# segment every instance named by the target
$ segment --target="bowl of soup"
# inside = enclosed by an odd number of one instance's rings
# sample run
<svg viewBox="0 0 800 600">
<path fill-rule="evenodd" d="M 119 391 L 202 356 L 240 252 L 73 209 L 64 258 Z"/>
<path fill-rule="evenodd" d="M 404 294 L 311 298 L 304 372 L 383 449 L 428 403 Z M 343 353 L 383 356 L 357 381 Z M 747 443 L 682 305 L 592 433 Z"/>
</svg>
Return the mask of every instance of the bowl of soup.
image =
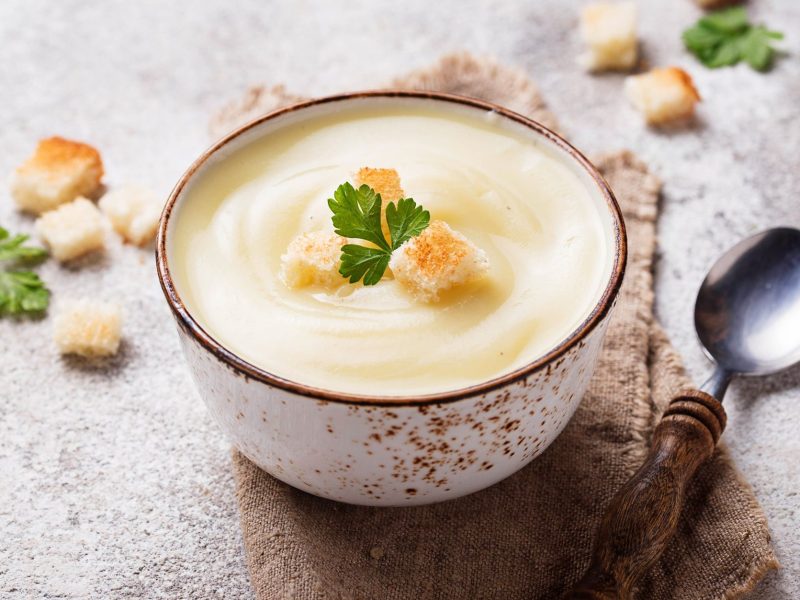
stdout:
<svg viewBox="0 0 800 600">
<path fill-rule="evenodd" d="M 564 428 L 577 407 L 592 375 L 626 263 L 626 238 L 621 212 L 607 183 L 586 158 L 558 135 L 521 115 L 480 101 L 444 94 L 382 91 L 349 94 L 308 101 L 267 114 L 231 133 L 206 151 L 182 176 L 164 208 L 157 243 L 157 267 L 164 294 L 176 320 L 183 350 L 202 399 L 237 449 L 271 475 L 306 492 L 346 503 L 393 506 L 438 502 L 478 491 L 512 474 L 544 451 Z M 369 285 L 328 273 L 328 284 L 286 285 L 286 251 L 301 236 L 334 236 L 330 201 L 338 187 L 367 167 L 387 168 L 399 175 L 403 193 L 481 254 L 482 277 L 449 287 L 433 299 L 416 297 L 389 268 L 379 282 Z"/>
</svg>

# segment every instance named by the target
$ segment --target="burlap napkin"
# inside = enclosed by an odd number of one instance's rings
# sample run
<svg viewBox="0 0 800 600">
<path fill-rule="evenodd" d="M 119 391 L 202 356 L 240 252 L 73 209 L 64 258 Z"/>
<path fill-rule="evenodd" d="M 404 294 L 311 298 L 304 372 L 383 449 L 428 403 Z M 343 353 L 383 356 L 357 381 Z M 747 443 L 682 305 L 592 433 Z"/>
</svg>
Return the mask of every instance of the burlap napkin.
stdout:
<svg viewBox="0 0 800 600">
<path fill-rule="evenodd" d="M 622 151 L 595 160 L 616 193 L 626 217 L 631 254 L 626 278 L 595 377 L 572 422 L 548 450 L 520 472 L 486 491 L 443 504 L 414 508 L 377 509 L 337 504 L 297 491 L 262 472 L 236 451 L 233 458 L 243 537 L 253 586 L 259 599 L 476 599 L 557 598 L 581 573 L 588 563 L 595 527 L 609 499 L 643 459 L 654 424 L 674 391 L 689 385 L 677 355 L 653 317 L 652 265 L 660 183 L 634 155 Z M 641 585 L 638 597 L 652 600 L 737 598 L 749 591 L 777 563 L 770 546 L 766 520 L 748 484 L 742 480 L 723 445 L 695 481 L 677 534 L 666 554 Z M 464 55 L 457 55 L 392 82 L 395 87 L 446 91 L 482 98 L 511 108 L 554 128 L 558 126 L 532 82 L 521 73 Z M 279 88 L 252 90 L 245 99 L 230 106 L 213 121 L 216 134 L 276 106 L 297 99 Z"/>
</svg>

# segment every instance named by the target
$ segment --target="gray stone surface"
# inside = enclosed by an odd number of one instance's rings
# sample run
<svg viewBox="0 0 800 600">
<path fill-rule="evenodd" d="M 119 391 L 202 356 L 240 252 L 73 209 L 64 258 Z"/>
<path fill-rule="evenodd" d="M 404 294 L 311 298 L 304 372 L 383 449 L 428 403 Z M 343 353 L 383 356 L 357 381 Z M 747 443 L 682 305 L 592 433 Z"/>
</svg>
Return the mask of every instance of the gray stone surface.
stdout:
<svg viewBox="0 0 800 600">
<path fill-rule="evenodd" d="M 751 0 L 752 12 L 788 33 L 788 55 L 769 75 L 758 75 L 744 67 L 707 72 L 682 51 L 678 33 L 700 14 L 689 0 L 642 1 L 641 29 L 646 54 L 651 63 L 687 66 L 705 98 L 696 127 L 665 133 L 648 131 L 622 98 L 620 75 L 589 77 L 576 69 L 576 1 L 554 0 L 461 3 L 454 0 L 387 2 L 136 1 L 7 0 L 0 4 L 0 126 L 3 138 L 0 173 L 7 174 L 44 135 L 58 134 L 90 141 L 103 151 L 109 185 L 136 180 L 164 193 L 206 144 L 208 114 L 253 82 L 284 82 L 294 92 L 311 95 L 372 86 L 395 74 L 425 64 L 446 51 L 466 49 L 518 65 L 537 80 L 572 140 L 589 153 L 626 146 L 638 151 L 666 181 L 657 275 L 658 313 L 698 382 L 709 370 L 690 328 L 693 295 L 713 258 L 740 237 L 772 225 L 800 225 L 800 67 L 800 4 L 793 0 Z M 152 253 L 114 243 L 105 257 L 66 269 L 49 262 L 41 270 L 58 300 L 88 293 L 124 304 L 126 341 L 121 355 L 104 368 L 59 358 L 50 342 L 51 321 L 0 323 L 0 598 L 249 598 L 226 442 L 207 416 L 191 384 L 154 273 Z M 753 597 L 769 600 L 800 597 L 799 469 L 800 369 L 769 380 L 736 383 L 726 403 L 731 417 L 726 438 L 768 515 L 783 571 L 769 577 Z M 6 191 L 0 191 L 0 224 L 29 232 L 33 221 L 14 212 Z"/>
</svg>

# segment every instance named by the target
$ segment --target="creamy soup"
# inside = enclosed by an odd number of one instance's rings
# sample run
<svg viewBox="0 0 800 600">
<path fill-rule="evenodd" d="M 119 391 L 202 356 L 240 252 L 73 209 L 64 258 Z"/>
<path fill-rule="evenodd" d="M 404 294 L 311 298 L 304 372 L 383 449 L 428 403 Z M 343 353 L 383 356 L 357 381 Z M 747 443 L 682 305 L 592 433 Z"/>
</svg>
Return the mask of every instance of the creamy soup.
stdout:
<svg viewBox="0 0 800 600">
<path fill-rule="evenodd" d="M 515 125 L 501 122 L 496 114 L 401 104 L 345 110 L 274 123 L 268 136 L 256 136 L 204 169 L 188 188 L 171 221 L 170 264 L 179 295 L 198 322 L 217 341 L 247 361 L 281 378 L 333 391 L 374 395 L 411 395 L 453 390 L 483 382 L 525 366 L 559 344 L 587 317 L 599 299 L 610 272 L 611 243 L 601 198 L 559 152 Z M 374 287 L 348 283 L 334 290 L 314 288 L 288 289 L 279 277 L 282 256 L 291 240 L 300 233 L 332 228 L 326 199 L 363 166 L 397 169 L 406 194 L 485 251 L 491 264 L 485 279 L 444 292 L 438 302 L 418 302 L 388 274 Z"/>
</svg>

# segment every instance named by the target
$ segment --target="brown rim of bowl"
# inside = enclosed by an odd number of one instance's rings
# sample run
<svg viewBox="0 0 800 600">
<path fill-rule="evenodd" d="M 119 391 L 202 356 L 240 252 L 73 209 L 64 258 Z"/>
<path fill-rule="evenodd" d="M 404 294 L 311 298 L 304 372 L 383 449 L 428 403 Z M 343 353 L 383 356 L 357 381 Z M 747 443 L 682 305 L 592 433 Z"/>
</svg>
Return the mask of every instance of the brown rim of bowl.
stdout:
<svg viewBox="0 0 800 600">
<path fill-rule="evenodd" d="M 535 121 L 497 105 L 472 98 L 450 94 L 423 91 L 375 90 L 334 95 L 297 103 L 268 113 L 232 131 L 201 154 L 181 177 L 169 196 L 161 217 L 157 234 L 156 253 L 157 272 L 163 292 L 180 326 L 207 350 L 239 375 L 312 399 L 350 404 L 380 406 L 414 406 L 447 403 L 487 393 L 524 378 L 548 366 L 580 342 L 600 323 L 610 310 L 623 280 L 627 257 L 627 242 L 623 216 L 613 193 L 604 178 L 585 156 L 560 136 Z M 166 231 L 175 203 L 189 180 L 215 152 L 245 132 L 265 122 L 287 114 L 313 106 L 361 98 L 375 97 L 425 99 L 457 104 L 493 112 L 527 127 L 565 151 L 584 168 L 598 186 L 607 203 L 615 224 L 615 256 L 611 276 L 601 297 L 585 320 L 551 351 L 519 369 L 481 383 L 449 391 L 413 396 L 381 396 L 343 393 L 310 386 L 279 377 L 252 364 L 233 353 L 207 333 L 191 315 L 177 293 L 168 265 L 166 247 Z"/>
</svg>

